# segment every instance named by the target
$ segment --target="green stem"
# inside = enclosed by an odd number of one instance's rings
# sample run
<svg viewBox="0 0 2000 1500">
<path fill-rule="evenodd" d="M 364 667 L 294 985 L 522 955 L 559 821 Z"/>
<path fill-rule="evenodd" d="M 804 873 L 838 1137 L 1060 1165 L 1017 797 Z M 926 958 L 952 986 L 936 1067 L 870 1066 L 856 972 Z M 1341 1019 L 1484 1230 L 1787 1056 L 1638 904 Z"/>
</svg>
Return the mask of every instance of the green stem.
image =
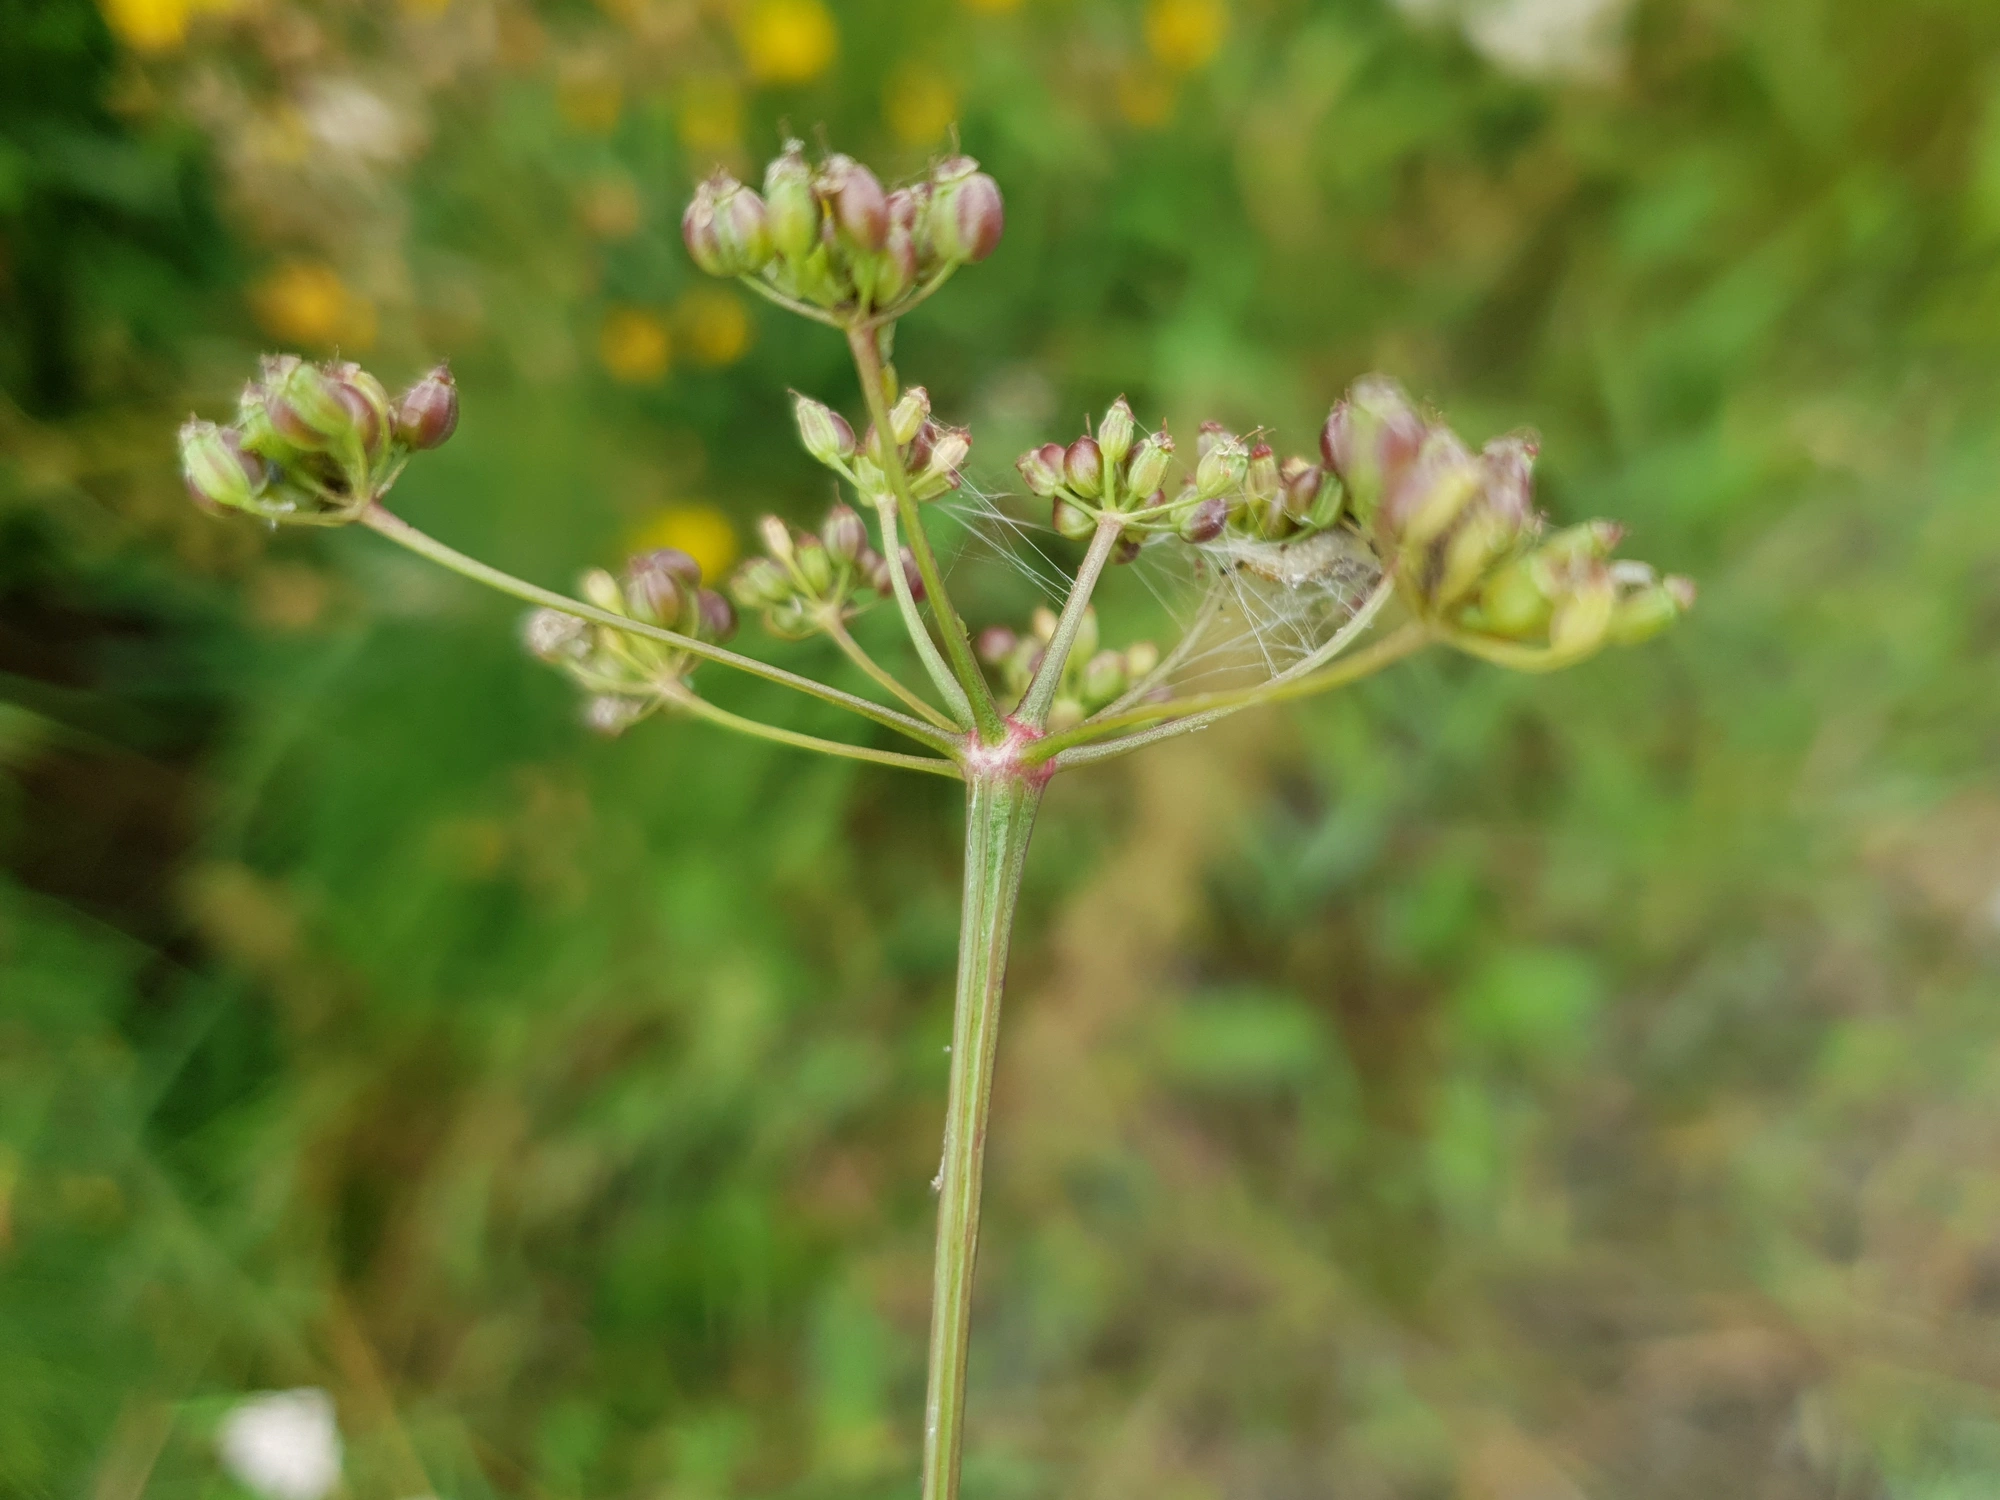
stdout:
<svg viewBox="0 0 2000 1500">
<path fill-rule="evenodd" d="M 953 606 L 922 523 L 890 424 L 876 327 L 855 325 L 846 332 L 870 416 L 877 432 L 882 466 L 896 499 L 897 509 L 935 617 L 952 674 L 969 700 L 974 724 L 981 739 L 990 744 L 1005 738 L 1006 727 L 974 656 L 964 622 Z"/>
<path fill-rule="evenodd" d="M 948 755 L 956 752 L 959 740 L 910 716 L 721 647 L 605 611 L 532 584 L 464 555 L 431 537 L 374 503 L 359 518 L 360 522 L 399 545 L 469 579 L 517 598 L 630 634 L 663 642 L 687 653 L 787 687 L 861 715 Z"/>
<path fill-rule="evenodd" d="M 1101 518 L 1065 602 L 1064 609 L 1016 716 L 1037 729 L 1044 725 L 1060 685 L 1066 661 L 1088 610 L 1093 591 L 1123 530 L 1122 518 L 1108 513 Z"/>
<path fill-rule="evenodd" d="M 949 707 L 967 726 L 973 722 L 971 701 L 938 650 L 915 599 L 902 561 L 897 506 L 893 496 L 879 498 L 876 508 L 883 541 L 884 556 L 888 559 L 892 590 L 909 637 L 921 661 Z"/>
<path fill-rule="evenodd" d="M 1242 709 L 1315 695 L 1357 681 L 1416 651 L 1433 638 L 1427 627 L 1413 622 L 1347 658 L 1309 676 L 1263 683 L 1250 688 L 1204 694 L 1147 706 L 1086 723 L 1035 742 L 1023 755 L 1035 765 L 1053 760 L 1065 769 L 1129 752 L 1159 740 L 1196 730 Z M 1108 732 L 1163 719 L 1172 721 L 1127 737 L 1107 738 Z"/>
<path fill-rule="evenodd" d="M 961 727 L 952 722 L 881 665 L 854 639 L 837 612 L 829 611 L 823 619 L 823 628 L 846 657 L 870 679 L 930 723 L 942 730 L 954 733 Z"/>
<path fill-rule="evenodd" d="M 962 774 L 956 762 L 940 758 L 912 755 L 837 742 L 793 731 L 736 715 L 713 704 L 689 691 L 666 694 L 666 700 L 670 705 L 722 727 L 751 736 L 836 757 L 957 778 Z"/>
<path fill-rule="evenodd" d="M 1010 775 L 969 777 L 963 897 L 948 1098 L 941 1171 L 922 1482 L 922 1500 L 957 1500 L 962 1453 L 966 1376 L 984 1155 L 1007 958 L 1026 854 L 1042 792 L 1042 779 Z"/>
</svg>

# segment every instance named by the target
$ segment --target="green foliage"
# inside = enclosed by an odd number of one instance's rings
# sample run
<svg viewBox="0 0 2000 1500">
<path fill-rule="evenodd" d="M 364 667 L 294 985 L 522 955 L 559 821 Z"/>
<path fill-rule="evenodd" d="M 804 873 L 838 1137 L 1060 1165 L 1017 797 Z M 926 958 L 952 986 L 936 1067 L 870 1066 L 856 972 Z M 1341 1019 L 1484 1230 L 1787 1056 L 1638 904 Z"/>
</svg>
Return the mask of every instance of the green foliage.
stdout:
<svg viewBox="0 0 2000 1500">
<path fill-rule="evenodd" d="M 1627 516 L 1642 553 L 1702 581 L 1702 608 L 1668 641 L 1543 680 L 1428 658 L 1341 698 L 1058 782 L 1036 839 L 1001 1062 L 968 1465 L 968 1494 L 1976 1495 L 1993 1486 L 1994 1203 L 2000 596 L 1999 14 L 1978 3 L 1649 0 L 1611 79 L 1513 77 L 1448 18 L 1423 24 L 1374 1 L 1237 3 L 1214 59 L 1179 73 L 1146 51 L 1166 6 L 836 7 L 839 59 L 801 84 L 744 82 L 745 31 L 646 32 L 672 6 L 332 8 L 282 86 L 262 22 L 199 15 L 182 51 L 136 58 L 71 0 L 0 11 L 0 694 L 0 829 L 0 1490 L 221 1496 L 210 1435 L 242 1391 L 320 1384 L 340 1402 L 354 1495 L 862 1496 L 907 1483 L 914 1453 L 956 884 L 954 791 L 660 724 L 602 744 L 514 644 L 511 612 L 355 536 L 273 537 L 182 511 L 169 435 L 189 407 L 221 417 L 263 325 L 312 313 L 286 265 L 336 270 L 328 344 L 375 322 L 374 366 L 401 380 L 452 354 L 466 401 L 460 433 L 398 488 L 413 517 L 462 548 L 554 584 L 693 509 L 819 517 L 827 484 L 788 441 L 787 386 L 854 405 L 837 338 L 746 306 L 750 343 L 730 358 L 677 243 L 678 204 L 715 154 L 764 155 L 780 116 L 910 171 L 942 140 L 899 141 L 883 110 L 925 68 L 956 89 L 963 139 L 1008 194 L 1008 238 L 903 330 L 896 362 L 976 434 L 973 477 L 1004 490 L 1012 456 L 1125 393 L 1146 419 L 1268 421 L 1298 450 L 1355 373 L 1388 368 L 1475 438 L 1534 423 L 1554 517 Z M 423 119 L 423 144 L 320 179 L 256 155 L 257 101 L 351 77 Z M 962 565 L 974 625 L 1026 615 L 1026 579 Z M 738 147 L 688 143 L 715 97 L 736 99 Z M 601 76 L 623 85 L 610 125 L 588 103 Z M 1136 577 L 1102 611 L 1157 609 Z"/>
</svg>

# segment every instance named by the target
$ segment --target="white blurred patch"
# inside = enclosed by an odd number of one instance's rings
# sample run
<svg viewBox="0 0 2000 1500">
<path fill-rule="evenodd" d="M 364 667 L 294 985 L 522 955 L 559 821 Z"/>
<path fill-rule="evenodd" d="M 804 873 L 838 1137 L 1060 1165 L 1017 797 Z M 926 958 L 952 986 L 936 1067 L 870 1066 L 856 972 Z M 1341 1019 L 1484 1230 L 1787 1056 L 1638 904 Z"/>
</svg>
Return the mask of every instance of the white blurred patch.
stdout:
<svg viewBox="0 0 2000 1500">
<path fill-rule="evenodd" d="M 222 1465 L 243 1485 L 269 1500 L 321 1500 L 339 1484 L 341 1469 L 341 1446 L 332 1399 L 323 1389 L 304 1388 L 255 1396 L 236 1406 L 223 1421 L 217 1438 Z"/>
<path fill-rule="evenodd" d="M 1400 12 L 1421 23 L 1456 21 L 1474 48 L 1501 70 L 1528 79 L 1605 79 L 1617 73 L 1625 52 L 1625 23 L 1634 0 L 1393 0 Z"/>
<path fill-rule="evenodd" d="M 315 78 L 304 87 L 299 98 L 299 112 L 309 132 L 330 150 L 368 164 L 391 165 L 405 158 L 415 141 L 417 132 L 386 99 L 360 83 L 340 78 Z"/>
</svg>

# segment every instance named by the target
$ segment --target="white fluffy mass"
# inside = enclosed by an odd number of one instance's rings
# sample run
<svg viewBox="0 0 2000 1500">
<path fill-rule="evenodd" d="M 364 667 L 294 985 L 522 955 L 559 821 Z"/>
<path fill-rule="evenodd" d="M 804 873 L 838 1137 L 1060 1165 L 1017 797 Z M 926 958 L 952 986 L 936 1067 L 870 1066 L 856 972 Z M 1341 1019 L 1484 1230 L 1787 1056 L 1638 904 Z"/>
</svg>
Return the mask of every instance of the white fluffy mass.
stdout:
<svg viewBox="0 0 2000 1500">
<path fill-rule="evenodd" d="M 257 1395 L 238 1404 L 223 1421 L 217 1438 L 222 1465 L 243 1485 L 270 1500 L 323 1500 L 340 1481 L 342 1451 L 332 1399 L 323 1389 L 305 1388 Z"/>
</svg>

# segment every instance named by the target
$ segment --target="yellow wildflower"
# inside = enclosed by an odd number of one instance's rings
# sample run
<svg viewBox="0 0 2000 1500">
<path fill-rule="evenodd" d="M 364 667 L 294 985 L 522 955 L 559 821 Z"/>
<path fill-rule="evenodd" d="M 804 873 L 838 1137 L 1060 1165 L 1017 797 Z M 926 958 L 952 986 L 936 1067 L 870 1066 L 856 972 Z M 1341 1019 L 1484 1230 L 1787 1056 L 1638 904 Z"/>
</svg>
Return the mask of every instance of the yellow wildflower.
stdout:
<svg viewBox="0 0 2000 1500">
<path fill-rule="evenodd" d="M 1218 52 L 1228 29 L 1228 14 L 1223 0 L 1151 0 L 1145 18 L 1146 42 L 1154 58 L 1165 67 L 1185 73 L 1206 66 Z"/>
<path fill-rule="evenodd" d="M 100 0 L 107 26 L 120 41 L 137 52 L 160 53 L 177 49 L 186 39 L 190 16 L 190 0 Z"/>
<path fill-rule="evenodd" d="M 727 516 L 716 506 L 697 500 L 665 506 L 632 535 L 632 551 L 641 552 L 671 546 L 689 554 L 701 567 L 704 580 L 713 585 L 737 558 L 739 547 L 734 527 Z"/>
<path fill-rule="evenodd" d="M 729 365 L 742 358 L 750 346 L 754 327 L 742 298 L 723 287 L 703 285 L 691 290 L 677 303 L 675 320 L 691 358 L 698 364 L 713 367 Z"/>
<path fill-rule="evenodd" d="M 893 72 L 884 92 L 884 118 L 897 138 L 907 145 L 924 146 L 938 142 L 958 119 L 959 102 L 956 87 L 933 66 L 908 59 Z"/>
<path fill-rule="evenodd" d="M 726 77 L 708 76 L 687 80 L 677 111 L 677 126 L 683 144 L 692 156 L 705 163 L 708 158 L 729 156 L 737 149 L 742 134 L 740 94 L 734 80 Z"/>
<path fill-rule="evenodd" d="M 641 309 L 626 307 L 613 309 L 607 313 L 600 328 L 598 344 L 599 357 L 607 372 L 615 379 L 628 384 L 650 384 L 663 378 L 671 366 L 671 344 L 667 327 L 654 313 Z"/>
<path fill-rule="evenodd" d="M 371 301 L 351 290 L 333 268 L 321 262 L 296 260 L 279 265 L 252 288 L 249 297 L 253 312 L 264 331 L 284 343 L 315 348 L 338 347 L 349 352 L 361 352 L 373 345 L 376 332 L 376 311 Z"/>
<path fill-rule="evenodd" d="M 822 0 L 753 0 L 739 27 L 739 40 L 750 75 L 761 84 L 797 84 L 815 79 L 831 65 L 838 50 L 838 31 L 833 17 Z"/>
</svg>

